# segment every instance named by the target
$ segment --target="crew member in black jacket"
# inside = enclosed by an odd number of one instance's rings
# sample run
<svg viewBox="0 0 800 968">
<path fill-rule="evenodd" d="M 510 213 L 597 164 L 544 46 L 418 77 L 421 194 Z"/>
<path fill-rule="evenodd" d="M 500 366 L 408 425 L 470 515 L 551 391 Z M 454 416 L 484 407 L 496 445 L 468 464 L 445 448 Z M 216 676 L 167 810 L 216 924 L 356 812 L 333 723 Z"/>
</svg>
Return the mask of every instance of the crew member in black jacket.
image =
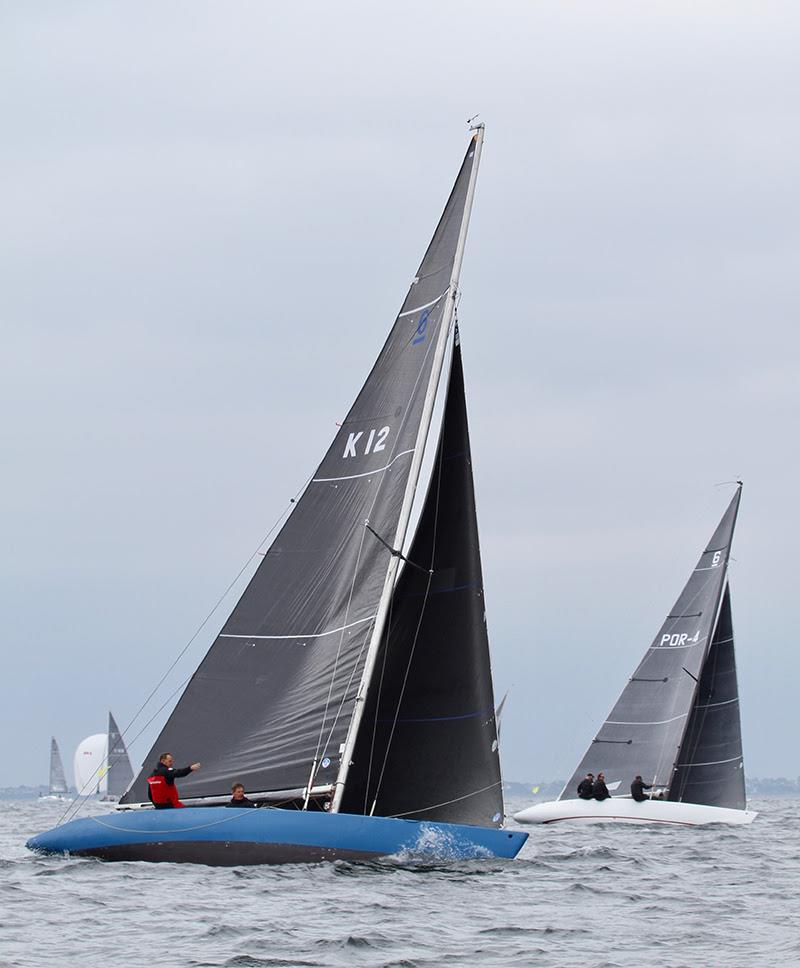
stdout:
<svg viewBox="0 0 800 968">
<path fill-rule="evenodd" d="M 587 773 L 586 777 L 579 783 L 577 790 L 577 796 L 582 799 L 588 800 L 593 798 L 593 793 L 594 777 L 592 773 Z"/>
<path fill-rule="evenodd" d="M 228 807 L 239 807 L 254 808 L 258 805 L 245 796 L 245 789 L 243 783 L 234 783 L 232 786 L 232 799 L 225 805 Z"/>
<path fill-rule="evenodd" d="M 649 799 L 644 793 L 644 790 L 648 790 L 652 788 L 652 785 L 643 783 L 641 775 L 637 775 L 631 785 L 631 794 L 633 801 L 642 802 Z"/>
<path fill-rule="evenodd" d="M 593 798 L 601 801 L 611 797 L 611 795 L 605 782 L 604 773 L 599 772 L 593 786 Z"/>
</svg>

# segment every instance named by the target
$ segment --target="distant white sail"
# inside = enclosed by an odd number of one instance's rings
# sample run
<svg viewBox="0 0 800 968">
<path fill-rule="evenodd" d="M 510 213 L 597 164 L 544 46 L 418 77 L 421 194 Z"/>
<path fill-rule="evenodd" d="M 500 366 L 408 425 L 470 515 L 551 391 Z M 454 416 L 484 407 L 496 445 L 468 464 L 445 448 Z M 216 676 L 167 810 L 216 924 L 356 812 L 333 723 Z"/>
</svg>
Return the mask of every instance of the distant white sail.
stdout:
<svg viewBox="0 0 800 968">
<path fill-rule="evenodd" d="M 107 733 L 92 734 L 82 741 L 76 750 L 74 760 L 75 785 L 80 796 L 85 796 L 107 793 L 107 773 L 108 737 Z"/>
</svg>

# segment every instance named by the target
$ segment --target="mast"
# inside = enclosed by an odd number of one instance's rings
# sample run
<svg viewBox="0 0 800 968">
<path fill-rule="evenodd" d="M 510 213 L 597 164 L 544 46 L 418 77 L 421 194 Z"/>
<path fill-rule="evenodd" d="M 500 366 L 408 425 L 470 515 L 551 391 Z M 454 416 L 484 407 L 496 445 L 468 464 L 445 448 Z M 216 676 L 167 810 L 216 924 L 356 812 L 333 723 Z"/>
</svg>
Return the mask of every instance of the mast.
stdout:
<svg viewBox="0 0 800 968">
<path fill-rule="evenodd" d="M 436 348 L 402 506 L 392 547 L 399 549 L 403 547 L 419 478 L 451 325 L 454 314 L 459 280 L 483 143 L 485 124 L 479 123 L 473 127 L 475 157 L 470 177 L 449 287 L 448 296 L 439 331 Z M 331 812 L 339 811 L 371 680 L 384 632 L 400 560 L 398 556 L 391 555 L 360 682 L 353 713 L 344 745 L 339 771 L 334 785 L 335 790 L 331 805 Z"/>
</svg>

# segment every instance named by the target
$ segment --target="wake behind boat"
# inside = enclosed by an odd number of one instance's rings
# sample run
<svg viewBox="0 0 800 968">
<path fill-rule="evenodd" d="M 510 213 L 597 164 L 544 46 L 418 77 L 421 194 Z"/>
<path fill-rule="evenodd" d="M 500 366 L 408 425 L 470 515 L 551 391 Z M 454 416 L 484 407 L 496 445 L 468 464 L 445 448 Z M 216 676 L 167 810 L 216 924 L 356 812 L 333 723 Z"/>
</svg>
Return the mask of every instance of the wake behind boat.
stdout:
<svg viewBox="0 0 800 968">
<path fill-rule="evenodd" d="M 692 826 L 711 823 L 750 824 L 757 814 L 746 807 L 738 691 L 728 576 L 730 549 L 741 497 L 741 484 L 671 612 L 557 801 L 536 804 L 514 815 L 520 823 L 593 822 L 669 823 Z M 626 792 L 603 800 L 575 798 L 578 785 L 587 774 L 602 770 L 608 778 L 610 787 Z M 639 774 L 650 794 L 639 803 L 627 794 L 628 785 Z"/>
<path fill-rule="evenodd" d="M 145 762 L 151 766 L 165 749 L 202 761 L 202 767 L 180 782 L 185 805 L 204 809 L 150 811 L 147 800 L 148 770 L 141 771 L 121 801 L 131 812 L 74 821 L 29 841 L 31 849 L 116 859 L 186 861 L 213 864 L 269 863 L 420 853 L 427 857 L 515 856 L 528 835 L 503 829 L 504 813 L 460 343 L 454 317 L 458 282 L 483 139 L 482 124 L 474 132 L 445 210 L 379 357 L 333 443 L 182 696 Z M 433 469 L 411 546 L 403 551 L 441 375 L 449 353 L 450 369 Z M 230 809 L 219 806 L 229 800 L 232 781 L 243 782 L 251 799 L 274 809 Z"/>
</svg>

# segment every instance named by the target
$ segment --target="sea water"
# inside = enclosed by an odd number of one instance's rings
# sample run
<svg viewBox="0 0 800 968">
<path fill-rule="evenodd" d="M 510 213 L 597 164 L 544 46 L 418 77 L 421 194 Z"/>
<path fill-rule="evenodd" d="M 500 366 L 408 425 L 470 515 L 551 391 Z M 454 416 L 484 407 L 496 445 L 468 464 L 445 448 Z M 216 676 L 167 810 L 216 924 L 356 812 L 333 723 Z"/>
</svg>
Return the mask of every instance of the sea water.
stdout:
<svg viewBox="0 0 800 968">
<path fill-rule="evenodd" d="M 800 800 L 762 799 L 751 804 L 761 815 L 748 827 L 669 828 L 614 825 L 528 827 L 530 840 L 515 861 L 335 863 L 229 869 L 34 856 L 24 848 L 26 838 L 56 824 L 66 805 L 50 801 L 0 801 L 0 966 L 52 966 L 56 968 L 135 965 L 256 968 L 303 966 L 410 968 L 429 966 L 572 966 L 590 968 L 656 965 L 660 968 L 800 966 Z M 526 805 L 516 800 L 506 804 L 509 813 Z M 93 803 L 88 812 L 110 809 Z"/>
</svg>

